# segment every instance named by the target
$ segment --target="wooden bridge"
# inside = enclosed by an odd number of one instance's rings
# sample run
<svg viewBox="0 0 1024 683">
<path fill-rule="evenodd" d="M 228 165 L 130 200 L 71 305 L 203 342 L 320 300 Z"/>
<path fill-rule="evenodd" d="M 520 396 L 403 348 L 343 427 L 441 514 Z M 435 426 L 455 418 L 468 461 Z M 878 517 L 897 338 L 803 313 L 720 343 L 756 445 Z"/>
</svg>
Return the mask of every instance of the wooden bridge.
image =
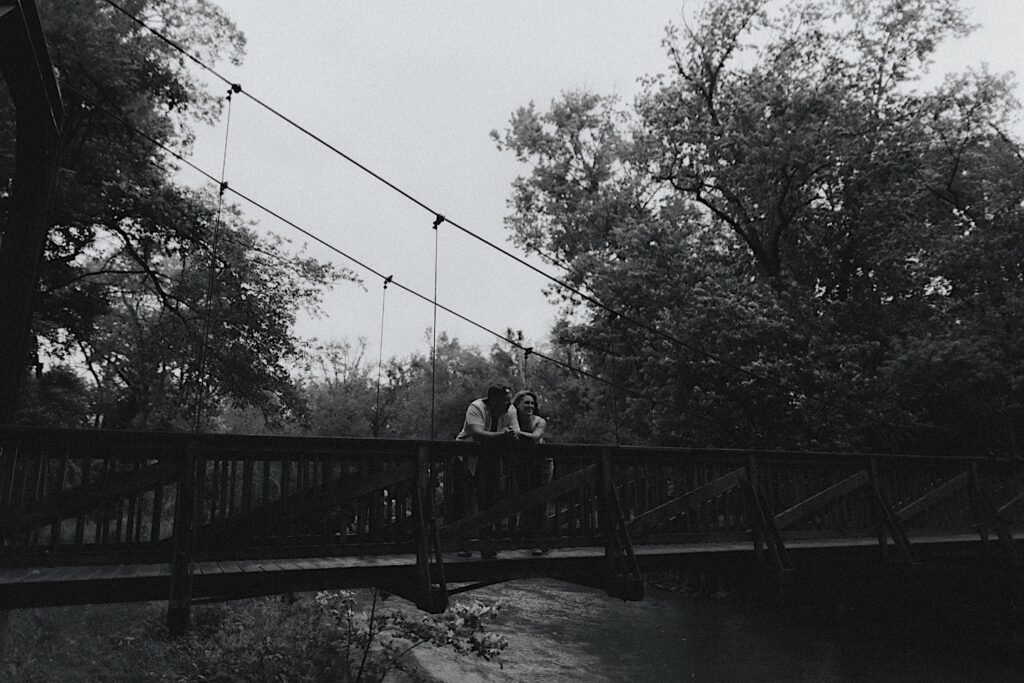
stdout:
<svg viewBox="0 0 1024 683">
<path fill-rule="evenodd" d="M 875 555 L 882 561 L 912 564 L 938 555 L 985 551 L 1015 567 L 1022 565 L 1018 538 L 1024 535 L 1024 469 L 1019 462 L 999 459 L 558 445 L 490 449 L 467 443 L 345 438 L 241 436 L 42 429 L 2 427 L 0 435 L 0 609 L 85 603 L 167 599 L 172 630 L 187 629 L 191 603 L 314 589 L 375 586 L 408 598 L 430 612 L 444 609 L 450 595 L 495 582 L 528 577 L 555 577 L 603 588 L 624 599 L 642 598 L 642 569 L 709 555 L 754 563 L 781 573 L 824 554 Z M 458 475 L 469 458 L 492 459 L 497 489 L 478 506 L 466 506 Z M 498 551 L 494 557 L 462 557 L 457 551 L 482 547 Z M 536 474 L 553 461 L 552 481 Z"/>
</svg>

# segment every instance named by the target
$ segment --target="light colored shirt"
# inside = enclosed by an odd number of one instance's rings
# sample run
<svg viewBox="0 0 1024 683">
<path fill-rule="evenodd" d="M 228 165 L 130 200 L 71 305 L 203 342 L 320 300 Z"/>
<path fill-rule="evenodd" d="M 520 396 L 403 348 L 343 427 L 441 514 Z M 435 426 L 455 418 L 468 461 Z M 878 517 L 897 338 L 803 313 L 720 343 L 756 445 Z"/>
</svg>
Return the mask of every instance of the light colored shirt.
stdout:
<svg viewBox="0 0 1024 683">
<path fill-rule="evenodd" d="M 485 431 L 492 431 L 503 432 L 508 426 L 512 426 L 517 433 L 519 432 L 518 419 L 517 413 L 514 407 L 510 405 L 504 413 L 498 416 L 496 429 L 491 429 L 492 413 L 484 398 L 480 398 L 473 401 L 467 408 L 464 425 L 456 440 L 472 440 L 473 438 L 468 431 L 468 427 L 473 424 L 478 425 Z"/>
</svg>

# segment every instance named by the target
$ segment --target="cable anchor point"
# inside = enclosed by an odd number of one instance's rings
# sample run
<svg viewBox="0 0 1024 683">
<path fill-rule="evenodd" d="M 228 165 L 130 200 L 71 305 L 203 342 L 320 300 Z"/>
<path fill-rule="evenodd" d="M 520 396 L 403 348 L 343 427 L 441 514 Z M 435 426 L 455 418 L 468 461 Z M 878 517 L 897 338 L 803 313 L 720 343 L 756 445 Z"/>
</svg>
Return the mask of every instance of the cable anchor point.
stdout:
<svg viewBox="0 0 1024 683">
<path fill-rule="evenodd" d="M 441 224 L 447 219 L 441 214 L 436 214 L 432 225 L 432 229 L 437 230 L 440 224 Z"/>
<path fill-rule="evenodd" d="M 222 181 L 219 185 L 219 196 L 223 196 L 225 192 L 229 189 L 229 185 L 227 181 Z"/>
<path fill-rule="evenodd" d="M 393 275 L 389 275 L 384 278 L 383 283 L 383 287 L 386 291 L 388 284 L 392 282 L 393 278 Z"/>
</svg>

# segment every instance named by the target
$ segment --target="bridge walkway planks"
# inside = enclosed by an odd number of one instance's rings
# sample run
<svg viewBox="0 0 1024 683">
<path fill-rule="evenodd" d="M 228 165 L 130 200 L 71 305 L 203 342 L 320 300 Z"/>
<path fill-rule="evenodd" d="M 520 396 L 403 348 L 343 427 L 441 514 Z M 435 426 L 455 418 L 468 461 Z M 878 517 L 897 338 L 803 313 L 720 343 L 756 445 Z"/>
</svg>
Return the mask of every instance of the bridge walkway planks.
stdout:
<svg viewBox="0 0 1024 683">
<path fill-rule="evenodd" d="M 409 580 L 416 567 L 415 554 L 205 561 L 195 562 L 193 598 L 198 602 L 306 591 L 395 585 Z M 167 600 L 172 572 L 169 563 L 0 568 L 0 603 L 7 608 L 19 608 L 98 603 Z M 544 577 L 569 579 L 584 576 L 605 557 L 603 547 L 583 546 L 554 549 L 542 556 L 532 555 L 529 549 L 500 550 L 495 559 L 465 558 L 453 552 L 443 554 L 445 572 L 450 583 L 480 583 Z M 690 543 L 636 545 L 633 550 L 642 569 L 714 560 L 753 560 L 754 551 L 749 539 Z M 862 558 L 878 546 L 877 537 L 848 537 L 844 538 L 788 540 L 787 547 L 798 560 L 842 559 L 858 553 Z M 910 535 L 915 551 L 926 557 L 936 558 L 977 554 L 981 540 L 977 533 Z M 1024 531 L 1015 534 L 1016 539 L 1024 538 Z"/>
</svg>

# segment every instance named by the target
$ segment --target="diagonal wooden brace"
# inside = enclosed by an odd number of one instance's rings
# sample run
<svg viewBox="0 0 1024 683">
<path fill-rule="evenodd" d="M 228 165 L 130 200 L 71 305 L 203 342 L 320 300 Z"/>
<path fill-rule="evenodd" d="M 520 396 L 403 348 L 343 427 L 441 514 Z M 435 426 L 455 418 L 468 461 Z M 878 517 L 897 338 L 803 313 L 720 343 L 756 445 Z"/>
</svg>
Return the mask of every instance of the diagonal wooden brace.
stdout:
<svg viewBox="0 0 1024 683">
<path fill-rule="evenodd" d="M 898 520 L 904 522 L 921 513 L 958 492 L 968 485 L 970 481 L 970 476 L 969 472 L 964 472 L 945 483 L 936 487 L 913 502 L 899 510 L 896 514 Z"/>
<path fill-rule="evenodd" d="M 742 484 L 746 477 L 743 468 L 739 468 L 672 499 L 636 517 L 628 523 L 633 534 L 639 534 L 664 522 L 688 511 L 733 489 Z"/>
<path fill-rule="evenodd" d="M 748 480 L 745 486 L 748 502 L 748 508 L 753 524 L 755 535 L 755 551 L 759 550 L 758 540 L 764 540 L 774 568 L 779 572 L 792 570 L 793 566 L 790 560 L 780 532 L 768 510 L 766 502 L 758 487 Z"/>
<path fill-rule="evenodd" d="M 980 486 L 977 474 L 977 466 L 972 464 L 971 475 L 971 491 L 974 502 L 979 524 L 982 528 L 982 534 L 985 528 L 993 530 L 998 538 L 1005 557 L 1013 567 L 1018 568 L 1022 566 L 1021 551 L 1013 537 L 1000 517 L 996 509 L 984 494 Z"/>
<path fill-rule="evenodd" d="M 916 564 L 911 548 L 909 540 L 897 516 L 880 486 L 880 471 L 876 460 L 872 458 L 871 467 L 871 484 L 872 498 L 881 520 L 881 527 L 887 531 L 893 540 L 901 562 L 912 565 Z M 879 539 L 885 549 L 887 546 L 887 540 L 884 533 L 880 532 Z"/>
<path fill-rule="evenodd" d="M 801 502 L 780 513 L 774 515 L 773 520 L 777 528 L 783 529 L 812 514 L 834 500 L 855 490 L 869 483 L 870 475 L 866 470 L 862 470 L 834 484 Z"/>
</svg>

